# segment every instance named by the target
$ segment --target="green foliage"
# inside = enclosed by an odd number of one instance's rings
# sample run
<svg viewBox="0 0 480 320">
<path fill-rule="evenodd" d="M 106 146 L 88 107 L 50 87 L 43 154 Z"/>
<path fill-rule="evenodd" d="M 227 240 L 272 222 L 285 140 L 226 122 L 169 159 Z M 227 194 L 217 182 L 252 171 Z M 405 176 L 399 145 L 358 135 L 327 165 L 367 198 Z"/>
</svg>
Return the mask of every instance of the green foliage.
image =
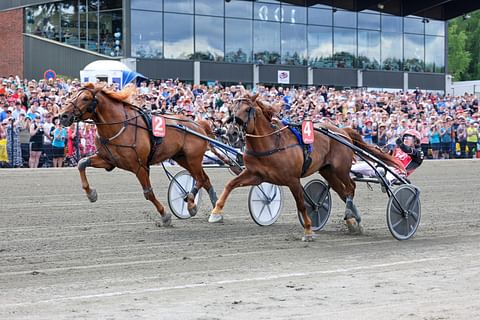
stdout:
<svg viewBox="0 0 480 320">
<path fill-rule="evenodd" d="M 473 80 L 479 80 L 480 78 L 480 11 L 477 11 L 469 14 L 470 18 L 465 20 L 462 16 L 454 19 L 449 22 L 448 37 L 449 70 L 454 76 L 454 81 Z"/>
</svg>

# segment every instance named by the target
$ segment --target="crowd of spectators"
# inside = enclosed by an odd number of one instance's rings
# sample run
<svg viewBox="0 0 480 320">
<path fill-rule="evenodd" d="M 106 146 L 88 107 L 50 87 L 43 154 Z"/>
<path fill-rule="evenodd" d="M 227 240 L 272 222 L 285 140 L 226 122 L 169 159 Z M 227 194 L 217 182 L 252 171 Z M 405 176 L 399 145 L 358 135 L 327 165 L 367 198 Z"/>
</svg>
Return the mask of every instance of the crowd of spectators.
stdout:
<svg viewBox="0 0 480 320">
<path fill-rule="evenodd" d="M 284 104 L 278 117 L 298 122 L 308 118 L 316 123 L 329 122 L 339 127 L 351 127 L 357 129 L 366 141 L 377 145 L 386 150 L 392 150 L 398 137 L 407 129 L 417 129 L 422 136 L 421 145 L 426 157 L 433 159 L 464 158 L 476 158 L 479 147 L 479 125 L 478 98 L 473 95 L 453 96 L 430 93 L 418 88 L 410 92 L 396 92 L 368 91 L 363 89 L 339 90 L 323 86 L 306 88 L 280 87 L 258 85 L 249 92 L 257 93 L 270 102 Z M 77 91 L 82 84 L 77 80 L 29 80 L 9 75 L 0 79 L 0 165 L 7 167 L 26 167 L 75 165 L 79 158 L 95 152 L 95 126 L 87 123 L 75 123 L 68 128 L 62 128 L 58 120 L 58 114 L 69 95 Z M 229 116 L 234 99 L 244 92 L 242 85 L 224 86 L 217 82 L 206 85 L 190 85 L 171 79 L 166 80 L 142 82 L 138 88 L 134 103 L 145 108 L 186 115 L 194 119 L 205 119 L 210 121 L 213 128 L 221 126 Z"/>
</svg>

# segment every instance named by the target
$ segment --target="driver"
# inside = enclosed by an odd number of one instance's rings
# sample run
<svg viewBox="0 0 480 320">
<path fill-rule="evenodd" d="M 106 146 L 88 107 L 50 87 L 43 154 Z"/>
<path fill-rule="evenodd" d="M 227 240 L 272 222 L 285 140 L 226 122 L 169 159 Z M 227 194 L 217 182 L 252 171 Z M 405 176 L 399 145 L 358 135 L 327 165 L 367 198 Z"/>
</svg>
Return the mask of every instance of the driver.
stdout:
<svg viewBox="0 0 480 320">
<path fill-rule="evenodd" d="M 422 164 L 424 156 L 420 146 L 421 136 L 419 132 L 413 129 L 408 129 L 403 132 L 401 137 L 396 140 L 396 147 L 393 152 L 393 156 L 401 162 L 407 172 L 399 172 L 393 168 L 389 167 L 391 169 L 401 176 L 408 176 L 411 174 Z M 369 164 L 363 161 L 361 161 L 352 165 L 351 172 L 357 175 L 362 175 L 368 177 L 376 177 L 376 172 Z M 396 179 L 392 174 L 387 172 L 386 177 L 389 183 L 393 183 Z"/>
</svg>

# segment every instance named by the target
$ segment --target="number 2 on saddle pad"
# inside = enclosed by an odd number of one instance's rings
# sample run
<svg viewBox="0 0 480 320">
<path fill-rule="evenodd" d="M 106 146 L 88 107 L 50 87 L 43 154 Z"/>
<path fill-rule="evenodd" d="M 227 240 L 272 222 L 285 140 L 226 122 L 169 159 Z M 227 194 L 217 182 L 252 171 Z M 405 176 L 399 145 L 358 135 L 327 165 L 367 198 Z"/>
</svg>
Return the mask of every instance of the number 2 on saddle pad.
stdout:
<svg viewBox="0 0 480 320">
<path fill-rule="evenodd" d="M 154 115 L 153 117 L 152 115 L 152 127 L 153 135 L 156 137 L 164 137 L 166 133 L 166 127 L 165 118 L 161 117 L 163 116 L 158 116 Z"/>
<path fill-rule="evenodd" d="M 314 141 L 314 130 L 312 121 L 308 120 L 307 120 L 303 122 L 302 123 L 302 139 L 305 144 L 312 144 Z"/>
</svg>

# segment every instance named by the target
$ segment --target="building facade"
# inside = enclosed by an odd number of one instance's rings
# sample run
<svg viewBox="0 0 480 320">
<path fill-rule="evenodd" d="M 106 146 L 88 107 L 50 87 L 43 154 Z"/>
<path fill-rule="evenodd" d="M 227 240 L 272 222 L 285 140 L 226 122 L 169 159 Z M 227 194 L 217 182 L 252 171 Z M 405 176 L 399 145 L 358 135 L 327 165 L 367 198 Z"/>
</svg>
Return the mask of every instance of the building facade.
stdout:
<svg viewBox="0 0 480 320">
<path fill-rule="evenodd" d="M 22 21 L 14 21 L 16 32 L 22 31 L 23 53 L 21 63 L 25 77 L 39 78 L 45 69 L 54 69 L 59 74 L 78 77 L 80 69 L 93 60 L 104 59 L 120 59 L 139 72 L 152 79 L 178 78 L 195 83 L 213 81 L 230 82 L 302 85 L 317 85 L 322 84 L 349 87 L 363 87 L 393 89 L 406 89 L 418 87 L 434 90 L 444 90 L 447 65 L 447 52 L 446 21 L 453 13 L 447 10 L 451 2 L 455 2 L 455 9 L 474 10 L 467 1 L 426 1 L 413 7 L 404 0 L 376 1 L 360 0 L 322 1 L 300 0 L 287 1 L 267 0 L 252 1 L 242 0 L 67 0 L 60 1 L 7 0 L 0 7 L 0 18 L 10 16 L 23 17 Z"/>
</svg>

